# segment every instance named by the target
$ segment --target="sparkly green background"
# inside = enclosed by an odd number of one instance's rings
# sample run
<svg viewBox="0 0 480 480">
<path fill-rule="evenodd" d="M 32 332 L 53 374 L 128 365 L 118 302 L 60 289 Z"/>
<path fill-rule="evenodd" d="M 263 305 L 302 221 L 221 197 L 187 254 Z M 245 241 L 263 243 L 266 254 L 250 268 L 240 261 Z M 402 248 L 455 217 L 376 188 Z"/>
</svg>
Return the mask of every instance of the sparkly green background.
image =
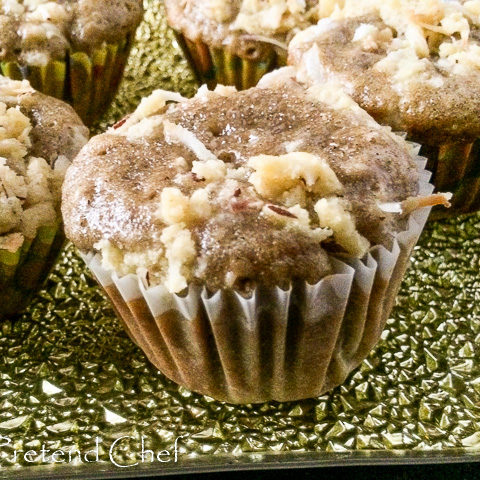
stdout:
<svg viewBox="0 0 480 480">
<path fill-rule="evenodd" d="M 0 435 L 11 438 L 13 445 L 0 447 L 0 475 L 30 476 L 44 472 L 38 462 L 28 463 L 22 458 L 13 459 L 13 450 L 78 449 L 84 453 L 94 446 L 97 435 L 102 439 L 100 458 L 106 464 L 94 466 L 95 472 L 120 471 L 109 462 L 108 449 L 117 438 L 129 436 L 114 453 L 118 462 L 138 461 L 140 438 L 145 436 L 145 448 L 172 450 L 174 439 L 181 434 L 181 455 L 176 468 L 237 462 L 315 460 L 323 462 L 391 459 L 392 450 L 410 459 L 416 450 L 423 459 L 434 456 L 436 450 L 455 455 L 480 454 L 480 241 L 478 237 L 480 218 L 479 214 L 458 221 L 452 220 L 429 224 L 415 253 L 415 257 L 380 345 L 343 386 L 320 398 L 294 403 L 233 407 L 181 389 L 157 372 L 126 336 L 110 307 L 72 248 L 68 247 L 45 287 L 26 314 L 16 321 L 0 324 Z M 101 129 L 134 108 L 140 98 L 156 88 L 179 90 L 188 95 L 194 91 L 193 80 L 165 25 L 160 2 L 149 0 L 146 18 L 139 31 L 124 83 Z M 63 465 L 62 477 L 69 472 L 88 475 L 83 465 Z M 160 472 L 175 465 L 155 463 L 143 466 Z"/>
</svg>

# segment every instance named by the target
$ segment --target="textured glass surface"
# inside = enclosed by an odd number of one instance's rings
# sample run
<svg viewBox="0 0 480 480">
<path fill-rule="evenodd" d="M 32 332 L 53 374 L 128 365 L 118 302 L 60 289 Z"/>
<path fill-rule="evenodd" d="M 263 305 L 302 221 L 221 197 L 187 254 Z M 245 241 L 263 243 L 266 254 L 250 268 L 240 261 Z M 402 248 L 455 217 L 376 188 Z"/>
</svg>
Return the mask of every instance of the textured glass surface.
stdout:
<svg viewBox="0 0 480 480">
<path fill-rule="evenodd" d="M 247 463 L 305 462 L 342 463 L 370 461 L 437 461 L 454 454 L 459 458 L 480 454 L 480 240 L 480 214 L 461 219 L 429 224 L 415 252 L 415 257 L 379 346 L 343 386 L 320 398 L 294 403 L 275 403 L 253 406 L 229 406 L 184 390 L 162 376 L 127 337 L 110 306 L 70 246 L 65 251 L 46 286 L 26 314 L 16 321 L 0 324 L 0 475 L 19 477 L 83 475 L 88 478 L 126 472 L 116 464 L 138 463 L 138 474 L 177 468 L 222 468 Z M 151 0 L 119 94 L 100 129 L 127 113 L 154 88 L 176 89 L 187 95 L 194 91 L 193 79 L 164 22 L 161 4 Z M 140 459 L 142 436 L 145 450 L 164 451 L 165 464 L 146 455 L 143 465 Z M 93 448 L 99 438 L 99 461 L 86 464 L 84 454 Z M 64 452 L 53 469 L 51 454 L 56 448 Z M 175 439 L 181 436 L 177 463 L 173 459 Z M 37 453 L 43 448 L 48 451 L 44 463 Z M 24 457 L 27 450 L 34 450 L 38 455 Z M 109 454 L 112 444 L 119 439 L 114 450 Z M 81 464 L 75 450 L 83 454 Z"/>
</svg>

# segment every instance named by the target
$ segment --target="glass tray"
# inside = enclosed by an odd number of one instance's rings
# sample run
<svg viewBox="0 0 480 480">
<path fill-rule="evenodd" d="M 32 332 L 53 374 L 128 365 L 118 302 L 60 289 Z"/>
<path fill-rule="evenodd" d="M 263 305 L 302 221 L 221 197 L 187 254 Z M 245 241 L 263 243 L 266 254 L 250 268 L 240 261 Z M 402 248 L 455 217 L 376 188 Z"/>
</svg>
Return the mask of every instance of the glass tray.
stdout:
<svg viewBox="0 0 480 480">
<path fill-rule="evenodd" d="M 124 333 L 111 308 L 71 246 L 67 247 L 46 285 L 26 314 L 15 321 L 0 324 L 0 478 L 111 478 L 128 475 L 144 476 L 164 473 L 215 470 L 382 463 L 427 463 L 480 460 L 480 238 L 480 215 L 428 224 L 379 346 L 341 387 L 319 398 L 293 403 L 234 406 L 223 404 L 178 387 L 158 372 Z M 147 0 L 147 15 L 140 29 L 122 88 L 104 121 L 97 126 L 97 132 L 122 117 L 155 88 L 174 89 L 188 95 L 194 92 L 194 81 L 181 54 L 165 24 L 162 2 Z M 145 450 L 155 451 L 155 460 L 148 452 L 141 461 L 142 438 Z"/>
</svg>

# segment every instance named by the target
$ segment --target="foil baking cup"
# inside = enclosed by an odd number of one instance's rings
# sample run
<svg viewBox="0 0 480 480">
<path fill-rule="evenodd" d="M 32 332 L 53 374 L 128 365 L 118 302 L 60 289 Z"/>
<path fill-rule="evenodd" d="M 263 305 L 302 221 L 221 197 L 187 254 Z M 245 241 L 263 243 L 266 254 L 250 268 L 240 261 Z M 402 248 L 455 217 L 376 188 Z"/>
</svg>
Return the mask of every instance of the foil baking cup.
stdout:
<svg viewBox="0 0 480 480">
<path fill-rule="evenodd" d="M 199 84 L 206 84 L 210 89 L 214 89 L 217 84 L 228 85 L 233 85 L 239 90 L 244 90 L 256 85 L 261 78 L 267 73 L 286 64 L 286 56 L 282 56 L 271 46 L 257 40 L 253 42 L 251 48 L 261 47 L 264 51 L 258 59 L 243 57 L 232 53 L 226 48 L 212 47 L 200 40 L 192 41 L 181 33 L 174 30 L 177 41 L 183 52 Z"/>
<path fill-rule="evenodd" d="M 480 210 L 480 140 L 473 143 L 453 143 L 434 146 L 422 145 L 420 153 L 428 158 L 427 167 L 433 173 L 432 182 L 438 191 L 453 192 L 452 207 L 448 209 L 434 207 L 431 215 L 432 219 L 451 217 L 474 212 Z"/>
<path fill-rule="evenodd" d="M 14 252 L 4 249 L 0 249 L 0 319 L 20 313 L 30 302 L 33 295 L 38 292 L 49 273 L 57 258 L 65 241 L 62 225 L 39 227 L 35 238 L 24 240 L 22 245 Z"/>
<path fill-rule="evenodd" d="M 169 293 L 162 285 L 146 288 L 137 275 L 120 276 L 103 269 L 100 254 L 83 253 L 84 260 L 112 302 L 129 335 L 158 369 L 173 381 L 194 391 L 231 403 L 258 403 L 271 400 L 290 401 L 318 396 L 343 382 L 347 376 L 368 354 L 377 342 L 390 313 L 413 249 L 426 222 L 430 209 L 423 209 L 410 215 L 406 230 L 396 235 L 390 250 L 382 246 L 373 246 L 363 260 L 344 261 L 331 257 L 334 273 L 311 285 L 303 281 L 294 282 L 287 291 L 277 287 L 257 287 L 249 299 L 232 290 L 222 290 L 210 296 L 204 288 L 191 284 L 185 297 Z M 419 158 L 420 195 L 428 195 L 434 190 L 428 182 L 431 174 L 424 170 L 425 160 Z"/>
<path fill-rule="evenodd" d="M 21 65 L 15 61 L 6 61 L 0 62 L 0 71 L 3 75 L 16 80 L 27 79 L 33 88 L 43 93 L 66 101 L 72 105 L 86 125 L 91 125 L 102 116 L 110 104 L 117 91 L 122 78 L 133 40 L 133 35 L 130 35 L 117 44 L 104 44 L 99 48 L 94 49 L 91 53 L 79 51 L 67 53 L 67 57 L 63 60 L 52 60 L 45 65 Z"/>
</svg>

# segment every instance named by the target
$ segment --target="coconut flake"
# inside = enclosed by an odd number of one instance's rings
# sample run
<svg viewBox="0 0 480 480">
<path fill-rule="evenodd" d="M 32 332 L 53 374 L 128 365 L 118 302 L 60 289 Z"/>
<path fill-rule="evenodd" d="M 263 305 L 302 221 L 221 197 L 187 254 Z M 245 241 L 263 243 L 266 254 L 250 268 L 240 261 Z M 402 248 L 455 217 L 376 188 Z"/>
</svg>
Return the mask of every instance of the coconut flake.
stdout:
<svg viewBox="0 0 480 480">
<path fill-rule="evenodd" d="M 388 213 L 403 213 L 402 204 L 401 202 L 385 202 L 381 203 L 377 203 L 378 206 L 381 211 Z"/>
<path fill-rule="evenodd" d="M 30 93 L 34 93 L 35 91 L 27 80 L 19 81 L 12 80 L 6 77 L 0 76 L 0 101 L 13 102 L 17 102 L 18 96 Z"/>
<path fill-rule="evenodd" d="M 150 96 L 143 98 L 136 110 L 130 116 L 126 117 L 126 121 L 119 126 L 118 123 L 112 128 L 110 129 L 109 133 L 123 135 L 134 125 L 144 119 L 160 113 L 169 101 L 178 102 L 182 102 L 188 100 L 178 93 L 159 89 L 153 92 Z"/>
<path fill-rule="evenodd" d="M 410 197 L 403 201 L 402 204 L 403 213 L 408 214 L 416 210 L 427 207 L 432 207 L 438 205 L 442 205 L 448 209 L 451 205 L 450 201 L 452 198 L 453 194 L 449 192 L 444 193 L 438 193 L 426 196 L 422 196 Z"/>
<path fill-rule="evenodd" d="M 182 144 L 196 155 L 199 160 L 203 161 L 214 160 L 218 161 L 218 158 L 210 151 L 204 145 L 193 133 L 180 125 L 175 124 L 165 119 L 164 124 L 164 130 L 165 138 L 168 143 L 173 143 Z"/>
</svg>

